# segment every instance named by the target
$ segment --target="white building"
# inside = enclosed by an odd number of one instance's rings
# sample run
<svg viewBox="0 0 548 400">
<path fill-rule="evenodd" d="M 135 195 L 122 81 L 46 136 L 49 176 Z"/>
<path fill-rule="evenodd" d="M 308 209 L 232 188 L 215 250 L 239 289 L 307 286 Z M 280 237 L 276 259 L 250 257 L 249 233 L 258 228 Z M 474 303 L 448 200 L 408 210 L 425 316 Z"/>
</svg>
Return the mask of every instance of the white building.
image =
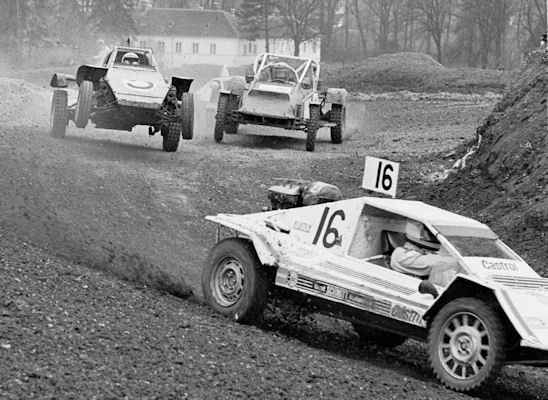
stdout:
<svg viewBox="0 0 548 400">
<path fill-rule="evenodd" d="M 137 32 L 135 44 L 140 46 L 153 48 L 155 57 L 162 67 L 168 69 L 190 64 L 206 64 L 223 65 L 230 67 L 251 64 L 257 55 L 265 51 L 265 38 L 260 38 L 254 41 L 249 41 L 239 32 L 236 16 L 220 10 L 209 10 L 149 8 L 135 16 Z M 269 40 L 270 52 L 293 55 L 293 43 L 291 39 L 277 37 Z M 300 44 L 300 55 L 318 60 L 320 59 L 320 39 Z"/>
</svg>

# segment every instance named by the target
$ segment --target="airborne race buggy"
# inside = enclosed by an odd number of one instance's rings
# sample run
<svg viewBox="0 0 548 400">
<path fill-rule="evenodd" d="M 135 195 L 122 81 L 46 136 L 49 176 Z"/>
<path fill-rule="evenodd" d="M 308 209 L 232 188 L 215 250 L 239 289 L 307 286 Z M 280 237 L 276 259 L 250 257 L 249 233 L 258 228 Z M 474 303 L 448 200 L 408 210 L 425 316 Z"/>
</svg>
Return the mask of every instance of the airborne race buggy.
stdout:
<svg viewBox="0 0 548 400">
<path fill-rule="evenodd" d="M 194 112 L 193 95 L 188 92 L 193 79 L 172 77 L 171 84 L 167 83 L 160 72 L 150 49 L 124 46 L 118 46 L 106 55 L 101 66 L 83 65 L 78 68 L 76 76 L 57 73 L 53 75 L 50 84 L 54 89 L 50 121 L 52 136 L 64 137 L 70 119 L 79 128 L 85 128 L 90 120 L 98 128 L 124 130 L 131 131 L 135 125 L 148 125 L 150 136 L 160 131 L 163 138 L 163 149 L 169 153 L 177 150 L 181 136 L 185 139 L 193 139 Z M 78 98 L 75 104 L 68 105 L 68 88 L 70 83 L 75 81 L 78 86 Z"/>
<path fill-rule="evenodd" d="M 346 120 L 346 109 L 347 93 L 346 89 L 330 88 L 323 92 L 319 92 L 320 82 L 319 78 L 320 66 L 318 62 L 312 59 L 264 53 L 258 56 L 254 63 L 252 75 L 246 75 L 246 84 L 231 90 L 220 90 L 214 132 L 214 140 L 218 142 L 222 141 L 224 133 L 233 134 L 237 133 L 239 124 L 249 124 L 262 125 L 294 130 L 306 131 L 306 151 L 314 151 L 317 132 L 320 127 L 331 127 L 331 143 L 342 144 Z"/>
</svg>

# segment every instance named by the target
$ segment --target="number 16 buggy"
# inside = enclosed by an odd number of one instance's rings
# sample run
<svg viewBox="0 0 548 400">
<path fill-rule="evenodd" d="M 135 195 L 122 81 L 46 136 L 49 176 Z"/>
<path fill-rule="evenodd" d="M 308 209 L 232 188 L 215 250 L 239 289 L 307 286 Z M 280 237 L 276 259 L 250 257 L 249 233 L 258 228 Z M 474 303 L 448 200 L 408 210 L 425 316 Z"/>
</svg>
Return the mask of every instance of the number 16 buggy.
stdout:
<svg viewBox="0 0 548 400">
<path fill-rule="evenodd" d="M 525 261 L 501 241 L 489 227 L 477 221 L 417 201 L 368 197 L 352 199 L 244 215 L 222 214 L 205 218 L 218 224 L 220 239 L 210 252 L 203 268 L 202 285 L 206 302 L 215 310 L 238 321 L 251 322 L 261 314 L 270 290 L 282 297 L 301 296 L 313 305 L 315 310 L 350 321 L 360 337 L 365 340 L 393 346 L 400 344 L 408 337 L 427 342 L 429 360 L 435 376 L 448 387 L 458 391 L 469 391 L 493 380 L 504 363 L 517 363 L 541 366 L 548 366 L 548 279 L 540 277 Z M 427 279 L 399 272 L 391 268 L 387 260 L 405 240 L 405 233 L 409 224 L 420 224 L 434 236 L 444 252 L 454 258 L 457 266 L 448 281 L 443 283 L 436 279 L 439 271 L 433 268 Z"/>
</svg>

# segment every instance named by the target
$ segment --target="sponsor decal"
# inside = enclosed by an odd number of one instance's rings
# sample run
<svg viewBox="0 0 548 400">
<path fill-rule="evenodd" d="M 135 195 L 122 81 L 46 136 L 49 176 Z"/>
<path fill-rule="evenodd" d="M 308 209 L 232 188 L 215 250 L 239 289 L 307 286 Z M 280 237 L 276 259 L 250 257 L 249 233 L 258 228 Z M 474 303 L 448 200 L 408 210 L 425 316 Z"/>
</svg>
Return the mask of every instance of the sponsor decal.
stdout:
<svg viewBox="0 0 548 400">
<path fill-rule="evenodd" d="M 154 86 L 152 82 L 135 80 L 126 80 L 124 83 L 129 87 L 136 89 L 145 90 L 150 89 Z"/>
<path fill-rule="evenodd" d="M 515 264 L 511 262 L 498 261 L 494 262 L 492 261 L 482 260 L 482 265 L 484 269 L 491 270 L 513 271 L 517 271 L 519 267 Z"/>
<path fill-rule="evenodd" d="M 391 316 L 397 319 L 403 320 L 415 324 L 422 324 L 422 319 L 419 313 L 412 309 L 406 307 L 402 305 L 395 305 L 391 311 Z"/>
<path fill-rule="evenodd" d="M 348 301 L 355 303 L 362 306 L 366 308 L 366 309 L 373 310 L 375 309 L 375 302 L 374 298 L 366 295 L 357 294 L 349 292 L 347 297 Z"/>
<path fill-rule="evenodd" d="M 294 271 L 289 271 L 287 277 L 287 283 L 289 287 L 295 287 L 297 284 L 298 278 L 298 274 Z"/>
<path fill-rule="evenodd" d="M 312 227 L 310 224 L 300 221 L 295 221 L 294 224 L 293 229 L 307 233 L 310 232 L 310 231 Z"/>
</svg>

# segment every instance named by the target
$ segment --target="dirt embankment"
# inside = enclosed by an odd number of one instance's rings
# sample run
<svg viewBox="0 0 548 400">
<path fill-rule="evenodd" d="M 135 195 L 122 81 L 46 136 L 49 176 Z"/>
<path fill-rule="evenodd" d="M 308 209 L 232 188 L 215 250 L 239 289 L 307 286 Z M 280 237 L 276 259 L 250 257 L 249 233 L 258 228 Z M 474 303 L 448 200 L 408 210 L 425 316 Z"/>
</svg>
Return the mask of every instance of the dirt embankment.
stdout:
<svg viewBox="0 0 548 400">
<path fill-rule="evenodd" d="M 477 130 L 477 137 L 471 145 L 479 145 L 477 152 L 469 157 L 466 167 L 461 171 L 450 175 L 448 179 L 439 184 L 417 194 L 429 202 L 433 202 L 442 207 L 458 210 L 487 223 L 515 249 L 526 254 L 532 264 L 537 265 L 537 272 L 548 277 L 548 267 L 545 261 L 548 257 L 548 115 L 547 108 L 548 86 L 548 56 L 546 52 L 537 51 L 530 54 L 505 91 L 504 95 Z M 461 147 L 462 155 L 466 147 Z"/>
</svg>

